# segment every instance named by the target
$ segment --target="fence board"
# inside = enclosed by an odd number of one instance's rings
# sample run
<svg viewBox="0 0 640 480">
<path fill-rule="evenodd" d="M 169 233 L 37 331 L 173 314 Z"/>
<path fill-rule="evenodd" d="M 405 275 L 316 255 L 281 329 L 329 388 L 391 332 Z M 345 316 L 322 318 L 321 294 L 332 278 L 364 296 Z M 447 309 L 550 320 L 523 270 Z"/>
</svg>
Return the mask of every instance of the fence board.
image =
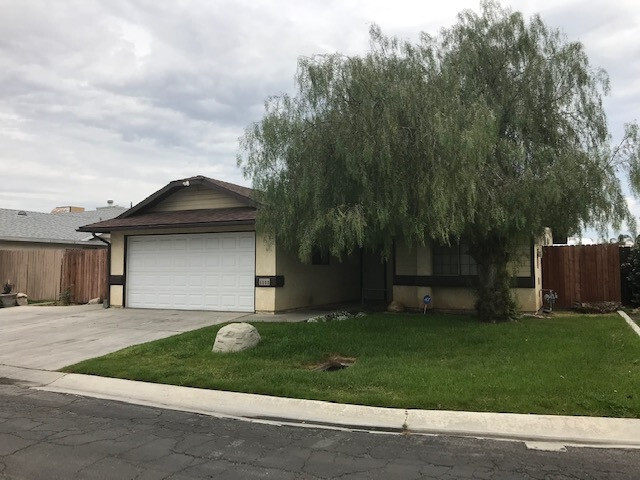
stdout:
<svg viewBox="0 0 640 480">
<path fill-rule="evenodd" d="M 543 289 L 554 289 L 558 294 L 558 299 L 556 305 L 560 307 L 571 307 L 576 302 L 621 301 L 620 264 L 619 246 L 615 244 L 606 245 L 552 246 L 543 246 L 543 265 L 542 269 Z"/>
<path fill-rule="evenodd" d="M 31 300 L 53 300 L 58 298 L 60 287 L 60 271 L 64 250 L 60 249 L 48 249 L 46 250 L 22 250 L 0 251 L 0 279 L 3 285 L 8 279 L 14 286 L 13 291 L 26 293 Z"/>
<path fill-rule="evenodd" d="M 99 297 L 105 299 L 107 292 L 107 249 L 96 249 L 94 250 L 67 250 L 62 263 L 61 276 L 61 292 L 68 288 L 71 290 L 71 301 L 74 303 L 85 303 L 93 298 Z"/>
</svg>

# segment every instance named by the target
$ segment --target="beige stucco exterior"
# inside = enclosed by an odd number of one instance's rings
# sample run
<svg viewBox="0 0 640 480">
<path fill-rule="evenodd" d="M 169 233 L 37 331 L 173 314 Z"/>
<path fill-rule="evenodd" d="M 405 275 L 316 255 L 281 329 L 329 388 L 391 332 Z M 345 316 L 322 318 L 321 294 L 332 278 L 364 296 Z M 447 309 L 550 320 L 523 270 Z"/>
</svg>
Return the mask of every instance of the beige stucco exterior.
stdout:
<svg viewBox="0 0 640 480">
<path fill-rule="evenodd" d="M 359 300 L 362 293 L 362 272 L 383 271 L 379 268 L 362 269 L 360 251 L 340 261 L 332 257 L 327 265 L 314 265 L 300 261 L 296 255 L 257 233 L 255 244 L 255 276 L 284 278 L 284 286 L 254 287 L 254 307 L 257 312 L 276 312 Z M 475 295 L 471 286 L 438 286 L 433 280 L 433 258 L 431 246 L 407 246 L 397 242 L 394 254 L 394 263 L 388 264 L 386 281 L 389 292 L 387 299 L 398 300 L 410 308 L 422 308 L 424 294 L 432 295 L 432 308 L 447 310 L 472 310 L 475 304 Z M 178 191 L 144 211 L 172 211 L 238 207 L 243 205 L 236 196 L 198 185 L 194 185 Z M 233 227 L 173 228 L 134 230 L 111 232 L 111 275 L 123 275 L 126 283 L 126 240 L 128 236 L 143 235 L 211 233 L 221 232 L 254 231 L 254 225 L 242 225 Z M 511 266 L 514 276 L 531 278 L 532 273 L 531 262 L 533 258 L 533 272 L 535 288 L 515 288 L 514 292 L 520 308 L 525 311 L 537 311 L 541 306 L 541 246 L 524 246 Z M 391 285 L 394 276 L 431 277 L 431 286 L 421 286 Z M 110 302 L 112 306 L 123 306 L 124 285 L 110 285 Z"/>
<path fill-rule="evenodd" d="M 359 255 L 354 254 L 341 260 L 331 257 L 328 265 L 315 265 L 301 262 L 296 255 L 281 248 L 277 248 L 276 263 L 278 274 L 285 276 L 285 286 L 276 289 L 276 303 L 275 307 L 276 311 L 283 311 L 305 307 L 325 305 L 358 300 L 361 292 L 360 281 L 360 262 Z"/>
<path fill-rule="evenodd" d="M 241 207 L 246 205 L 236 198 L 203 186 L 194 185 L 187 188 L 180 190 L 166 198 L 147 210 L 149 212 L 160 212 L 218 208 L 222 208 Z"/>
<path fill-rule="evenodd" d="M 393 285 L 393 299 L 401 302 L 409 308 L 423 308 L 423 296 L 429 294 L 432 298 L 432 308 L 447 310 L 470 310 L 474 309 L 476 298 L 472 287 L 428 286 L 415 286 Z M 541 308 L 541 245 L 530 246 L 524 245 L 512 263 L 511 268 L 516 277 L 531 277 L 531 259 L 534 259 L 534 268 L 535 288 L 514 288 L 514 295 L 520 309 L 524 311 L 532 312 L 537 311 Z M 396 246 L 396 275 L 421 276 L 433 276 L 432 259 L 432 250 L 430 245 L 420 246 L 407 246 L 399 242 Z"/>
</svg>

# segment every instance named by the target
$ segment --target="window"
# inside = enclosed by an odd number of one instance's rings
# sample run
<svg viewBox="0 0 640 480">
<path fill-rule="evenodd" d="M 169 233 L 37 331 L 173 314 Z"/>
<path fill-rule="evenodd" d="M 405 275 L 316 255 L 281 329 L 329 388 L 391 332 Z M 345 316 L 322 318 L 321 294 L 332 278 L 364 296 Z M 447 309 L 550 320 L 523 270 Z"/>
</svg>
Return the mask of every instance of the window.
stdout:
<svg viewBox="0 0 640 480">
<path fill-rule="evenodd" d="M 433 250 L 433 275 L 477 275 L 477 268 L 475 260 L 470 256 L 467 244 L 454 244 L 450 246 L 434 245 Z"/>
<path fill-rule="evenodd" d="M 477 266 L 475 261 L 469 253 L 468 245 L 464 244 L 460 244 L 460 275 L 477 275 Z"/>
<path fill-rule="evenodd" d="M 433 273 L 436 275 L 459 275 L 459 245 L 445 246 L 438 245 L 433 247 Z"/>
<path fill-rule="evenodd" d="M 328 249 L 323 248 L 319 248 L 315 247 L 312 252 L 312 265 L 329 265 L 329 253 Z"/>
</svg>

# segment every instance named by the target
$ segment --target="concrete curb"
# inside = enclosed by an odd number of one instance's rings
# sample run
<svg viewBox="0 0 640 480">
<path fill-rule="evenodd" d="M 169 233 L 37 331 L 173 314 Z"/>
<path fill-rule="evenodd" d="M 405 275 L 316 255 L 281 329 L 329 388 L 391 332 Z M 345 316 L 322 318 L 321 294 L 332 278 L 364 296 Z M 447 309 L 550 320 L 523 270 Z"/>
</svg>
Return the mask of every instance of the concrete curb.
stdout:
<svg viewBox="0 0 640 480">
<path fill-rule="evenodd" d="M 208 390 L 75 374 L 58 374 L 59 376 L 46 385 L 35 387 L 41 390 L 87 396 L 221 417 L 228 417 L 267 423 L 327 428 L 384 432 L 460 436 L 591 447 L 640 449 L 640 419 L 474 412 L 411 410 L 363 406 L 231 392 Z"/>
<path fill-rule="evenodd" d="M 640 419 L 478 412 L 403 409 L 374 407 L 212 390 L 76 374 L 70 374 L 0 365 L 0 378 L 13 379 L 18 383 L 40 390 L 99 398 L 226 418 L 233 418 L 264 423 L 348 430 L 359 430 L 375 432 L 460 436 L 530 442 L 554 445 L 640 449 Z"/>
<path fill-rule="evenodd" d="M 639 337 L 640 335 L 640 326 L 637 325 L 624 311 L 620 310 L 616 311 L 627 323 L 634 331 Z"/>
<path fill-rule="evenodd" d="M 0 378 L 15 380 L 15 382 L 26 386 L 45 386 L 65 376 L 65 373 L 44 370 L 19 367 L 8 365 L 0 364 Z"/>
</svg>

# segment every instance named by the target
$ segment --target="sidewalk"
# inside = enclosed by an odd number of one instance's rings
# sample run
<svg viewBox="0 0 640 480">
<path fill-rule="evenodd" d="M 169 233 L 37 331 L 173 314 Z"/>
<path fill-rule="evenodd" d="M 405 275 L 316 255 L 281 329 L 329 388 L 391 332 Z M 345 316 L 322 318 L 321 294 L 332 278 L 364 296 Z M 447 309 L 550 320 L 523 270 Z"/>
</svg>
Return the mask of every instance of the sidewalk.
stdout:
<svg viewBox="0 0 640 480">
<path fill-rule="evenodd" d="M 460 436 L 523 441 L 531 448 L 558 450 L 566 446 L 582 446 L 606 448 L 629 448 L 640 449 L 640 419 L 633 419 L 475 412 L 438 411 L 386 408 L 332 403 L 328 402 L 209 390 L 83 375 L 29 369 L 0 365 L 0 379 L 11 379 L 26 386 L 48 391 L 93 397 L 176 410 L 276 424 L 395 433 Z"/>
</svg>

